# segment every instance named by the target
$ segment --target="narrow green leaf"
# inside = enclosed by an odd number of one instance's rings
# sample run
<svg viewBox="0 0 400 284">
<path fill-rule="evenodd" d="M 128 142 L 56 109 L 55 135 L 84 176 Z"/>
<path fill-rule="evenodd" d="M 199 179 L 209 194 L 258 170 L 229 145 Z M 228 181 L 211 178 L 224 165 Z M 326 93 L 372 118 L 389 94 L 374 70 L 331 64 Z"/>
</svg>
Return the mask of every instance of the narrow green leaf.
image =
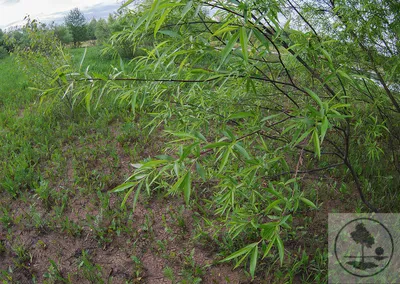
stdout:
<svg viewBox="0 0 400 284">
<path fill-rule="evenodd" d="M 261 236 L 263 239 L 264 240 L 271 240 L 276 232 L 276 231 L 278 224 L 277 222 L 271 222 L 267 223 L 260 225 L 261 231 Z"/>
<path fill-rule="evenodd" d="M 287 133 L 294 128 L 298 128 L 298 124 L 295 123 L 289 126 L 285 127 L 281 134 L 283 135 L 283 134 Z"/>
<path fill-rule="evenodd" d="M 124 4 L 118 9 L 122 9 L 126 7 L 135 1 L 136 0 L 128 0 L 124 2 Z"/>
<path fill-rule="evenodd" d="M 96 73 L 97 72 L 92 72 L 93 78 L 98 79 L 102 79 L 100 80 L 107 81 L 108 79 L 108 77 L 102 74 Z"/>
<path fill-rule="evenodd" d="M 120 62 L 120 67 L 123 72 L 125 71 L 125 66 L 123 60 L 121 56 L 119 56 L 119 62 L 120 60 L 119 64 Z"/>
<path fill-rule="evenodd" d="M 240 32 L 238 32 L 234 34 L 230 39 L 223 50 L 222 49 L 221 58 L 221 65 L 224 63 L 229 54 L 232 50 L 240 35 Z"/>
<path fill-rule="evenodd" d="M 254 117 L 254 114 L 249 112 L 238 112 L 240 113 L 235 113 L 229 116 L 228 119 L 232 120 L 233 119 L 239 119 L 249 117 Z"/>
<path fill-rule="evenodd" d="M 225 167 L 228 161 L 229 157 L 231 153 L 231 147 L 228 147 L 225 151 L 221 160 L 220 166 L 219 169 L 219 173 L 221 173 Z"/>
<path fill-rule="evenodd" d="M 350 118 L 353 116 L 351 115 L 335 114 L 329 114 L 326 116 L 330 118 L 334 118 L 343 119 Z"/>
<path fill-rule="evenodd" d="M 336 73 L 332 73 L 330 74 L 324 79 L 323 83 L 327 83 L 328 82 L 334 78 L 336 78 Z"/>
<path fill-rule="evenodd" d="M 321 123 L 321 143 L 323 142 L 324 138 L 329 127 L 329 122 L 326 116 L 324 116 Z"/>
<path fill-rule="evenodd" d="M 330 109 L 346 108 L 350 107 L 352 105 L 348 104 L 340 103 L 341 104 L 336 104 L 330 107 Z"/>
<path fill-rule="evenodd" d="M 247 32 L 245 27 L 241 27 L 240 30 L 240 41 L 243 57 L 245 62 L 247 63 L 248 61 L 248 39 Z"/>
<path fill-rule="evenodd" d="M 255 29 L 253 29 L 253 32 L 256 37 L 261 43 L 262 45 L 266 47 L 267 50 L 269 50 L 269 42 L 266 37 L 266 36 L 262 34 L 259 30 Z"/>
<path fill-rule="evenodd" d="M 212 143 L 207 145 L 202 148 L 205 149 L 212 149 L 221 147 L 226 146 L 231 144 L 228 142 L 215 142 L 217 143 Z"/>
<path fill-rule="evenodd" d="M 255 271 L 257 263 L 258 255 L 258 246 L 259 245 L 255 246 L 252 252 L 250 260 L 250 275 L 254 278 Z"/>
<path fill-rule="evenodd" d="M 217 36 L 231 31 L 237 30 L 239 28 L 236 26 L 226 26 L 228 27 L 223 27 L 219 29 L 215 32 L 214 31 L 213 36 Z"/>
<path fill-rule="evenodd" d="M 148 10 L 146 19 L 147 22 L 145 28 L 147 30 L 151 22 L 153 22 L 153 18 L 159 10 L 159 8 L 160 0 L 154 0 L 151 6 L 150 10 Z"/>
<path fill-rule="evenodd" d="M 311 97 L 317 102 L 321 109 L 322 107 L 323 109 L 323 105 L 321 100 L 317 94 L 310 89 L 306 88 L 304 88 Z"/>
<path fill-rule="evenodd" d="M 235 270 L 246 258 L 247 258 L 251 251 L 250 251 L 244 255 L 236 264 L 234 267 Z"/>
<path fill-rule="evenodd" d="M 79 67 L 79 72 L 81 69 L 87 52 L 87 48 L 85 48 L 83 55 L 81 59 Z"/>
<path fill-rule="evenodd" d="M 134 212 L 136 208 L 137 203 L 141 189 L 141 188 L 143 184 L 144 183 L 140 183 L 140 184 L 137 189 L 136 191 L 132 205 L 132 212 Z"/>
<path fill-rule="evenodd" d="M 168 194 L 175 194 L 179 191 L 178 190 L 181 186 L 181 185 L 185 179 L 187 175 L 187 172 L 186 174 L 182 176 L 182 177 L 178 179 L 176 183 L 172 186 L 168 192 Z"/>
<path fill-rule="evenodd" d="M 247 151 L 239 144 L 235 144 L 234 146 L 235 150 L 237 150 L 246 160 L 250 160 L 251 158 Z"/>
<path fill-rule="evenodd" d="M 203 167 L 197 162 L 196 163 L 196 170 L 199 175 L 203 180 L 204 181 L 206 181 L 206 173 Z"/>
<path fill-rule="evenodd" d="M 270 188 L 265 189 L 269 192 L 275 196 L 281 199 L 283 199 L 284 198 L 282 194 L 274 189 L 271 183 L 269 187 Z"/>
<path fill-rule="evenodd" d="M 220 261 L 221 262 L 225 262 L 231 260 L 240 256 L 244 254 L 248 254 L 254 247 L 258 245 L 258 243 L 257 242 L 248 245 L 233 253 L 227 257 Z"/>
<path fill-rule="evenodd" d="M 283 113 L 279 113 L 277 114 L 271 115 L 263 118 L 260 122 L 263 122 L 279 116 Z"/>
<path fill-rule="evenodd" d="M 132 187 L 125 195 L 120 207 L 121 207 L 121 209 L 125 208 L 125 205 L 127 200 L 131 194 L 134 189 L 134 187 Z"/>
<path fill-rule="evenodd" d="M 182 132 L 172 132 L 174 131 L 165 130 L 165 132 L 175 136 L 188 139 L 192 139 L 197 140 L 197 137 L 194 135 L 190 133 Z"/>
<path fill-rule="evenodd" d="M 139 94 L 135 93 L 134 93 L 131 100 L 131 108 L 133 116 L 135 116 L 136 112 L 136 107 L 137 95 Z"/>
<path fill-rule="evenodd" d="M 130 178 L 134 178 L 136 180 L 140 180 L 147 177 L 149 175 L 147 174 L 140 174 L 136 173 Z"/>
<path fill-rule="evenodd" d="M 253 79 L 249 78 L 247 78 L 246 83 L 246 92 L 248 92 L 252 91 L 254 93 L 252 94 L 257 94 L 257 91 L 256 86 Z"/>
<path fill-rule="evenodd" d="M 266 214 L 268 214 L 272 209 L 276 209 L 278 210 L 282 208 L 278 207 L 278 204 L 285 202 L 284 201 L 283 199 L 279 199 L 277 200 L 276 200 L 269 204 L 268 206 L 265 210 Z"/>
<path fill-rule="evenodd" d="M 276 234 L 271 240 L 265 250 L 262 258 L 263 259 L 267 256 L 272 247 L 275 242 L 276 238 Z"/>
<path fill-rule="evenodd" d="M 207 142 L 207 140 L 204 136 L 203 134 L 198 131 L 196 131 L 192 134 L 194 134 L 194 136 L 201 140 L 205 142 Z"/>
<path fill-rule="evenodd" d="M 314 129 L 313 133 L 312 137 L 313 136 L 314 149 L 316 154 L 317 154 L 318 158 L 322 157 L 321 156 L 320 145 L 319 136 L 318 138 L 318 133 L 317 129 Z"/>
<path fill-rule="evenodd" d="M 278 225 L 286 228 L 290 228 L 289 224 L 287 224 L 288 219 L 291 223 L 292 219 L 292 215 L 287 215 L 283 217 L 278 224 L 280 224 Z"/>
<path fill-rule="evenodd" d="M 148 17 L 148 13 L 145 13 L 136 23 L 136 24 L 133 29 L 132 32 L 132 33 L 136 31 L 144 22 Z"/>
<path fill-rule="evenodd" d="M 313 202 L 306 198 L 302 197 L 300 197 L 300 200 L 310 207 L 316 209 L 317 209 L 317 207 Z"/>
<path fill-rule="evenodd" d="M 185 176 L 185 178 L 182 184 L 183 184 L 184 199 L 187 206 L 190 202 L 191 188 L 191 178 L 190 171 L 188 171 Z"/>
<path fill-rule="evenodd" d="M 352 82 L 353 80 L 347 73 L 341 70 L 337 70 L 336 72 L 342 77 L 347 79 Z"/>
<path fill-rule="evenodd" d="M 141 167 L 144 168 L 152 168 L 161 164 L 164 164 L 168 162 L 167 160 L 152 160 L 143 164 L 142 165 Z"/>
<path fill-rule="evenodd" d="M 328 60 L 331 65 L 333 64 L 332 61 L 332 59 L 330 55 L 325 49 L 321 49 L 321 51 L 326 59 Z"/>
<path fill-rule="evenodd" d="M 156 23 L 156 25 L 154 29 L 154 37 L 156 37 L 156 35 L 159 30 L 161 26 L 164 22 L 169 13 L 170 13 L 171 9 L 166 9 L 162 14 L 160 18 Z"/>
<path fill-rule="evenodd" d="M 188 1 L 188 2 L 182 11 L 181 18 L 184 18 L 187 13 L 191 10 L 193 2 L 192 0 Z"/>
<path fill-rule="evenodd" d="M 223 132 L 222 130 L 222 134 L 224 134 L 224 136 L 228 138 L 232 141 L 236 140 L 236 137 L 231 130 L 227 129 L 226 128 Z"/>
<path fill-rule="evenodd" d="M 95 89 L 90 89 L 85 96 L 85 102 L 86 108 L 89 114 L 91 114 L 91 101 L 93 93 L 93 90 Z"/>
<path fill-rule="evenodd" d="M 280 264 L 281 266 L 283 265 L 284 255 L 284 246 L 282 240 L 278 234 L 276 236 L 275 242 L 277 246 L 280 260 Z"/>
<path fill-rule="evenodd" d="M 293 145 L 295 146 L 302 142 L 305 138 L 306 139 L 313 130 L 312 128 L 310 129 L 309 129 L 304 133 L 295 141 Z"/>
<path fill-rule="evenodd" d="M 138 183 L 136 182 L 128 182 L 123 184 L 122 184 L 118 186 L 111 190 L 112 193 L 115 193 L 123 191 L 129 188 L 133 187 Z"/>
</svg>

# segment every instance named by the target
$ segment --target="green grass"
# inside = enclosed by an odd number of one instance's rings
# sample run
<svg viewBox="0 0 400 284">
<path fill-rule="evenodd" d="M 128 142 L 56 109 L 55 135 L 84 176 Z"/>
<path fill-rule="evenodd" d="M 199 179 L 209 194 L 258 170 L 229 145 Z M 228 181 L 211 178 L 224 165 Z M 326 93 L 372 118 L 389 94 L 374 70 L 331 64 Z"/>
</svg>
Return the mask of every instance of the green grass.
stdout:
<svg viewBox="0 0 400 284">
<path fill-rule="evenodd" d="M 23 73 L 16 70 L 15 65 L 11 56 L 7 56 L 6 58 L 0 60 L 0 107 L 3 111 L 7 109 L 16 111 L 20 108 L 23 108 L 27 103 L 31 101 L 33 94 L 28 88 L 29 84 L 26 77 Z"/>
<path fill-rule="evenodd" d="M 110 242 L 115 235 L 132 231 L 129 213 L 118 209 L 119 197 L 113 202 L 117 209 L 112 211 L 109 207 L 110 190 L 126 178 L 128 171 L 120 172 L 120 158 L 116 150 L 119 137 L 125 137 L 123 144 L 130 145 L 129 138 L 139 136 L 141 131 L 125 132 L 122 126 L 129 123 L 129 113 L 115 105 L 107 102 L 89 116 L 83 107 L 77 107 L 73 117 L 67 115 L 64 104 L 49 104 L 45 101 L 40 105 L 38 94 L 29 88 L 29 80 L 16 68 L 12 57 L 8 57 L 0 61 L 0 134 L 0 206 L 3 210 L 0 214 L 1 225 L 12 245 L 7 246 L 2 242 L 2 254 L 6 259 L 0 259 L 0 271 L 7 271 L 21 265 L 26 269 L 30 251 L 39 249 L 22 245 L 16 237 L 20 232 L 33 230 L 45 235 L 58 232 L 72 238 L 80 238 L 84 227 L 93 232 L 93 238 L 99 245 Z M 78 221 L 72 217 L 80 207 L 70 205 L 75 200 L 90 200 L 92 209 Z M 76 277 L 93 278 L 98 274 L 89 271 L 87 258 Z M 98 49 L 94 48 L 90 50 L 88 59 L 95 63 Z M 125 158 L 129 161 L 129 154 L 135 155 L 136 151 L 128 151 Z M 92 66 L 99 68 L 107 66 L 110 62 Z M 56 274 L 54 266 L 49 264 L 52 271 L 49 275 Z M 31 278 L 42 277 L 28 271 Z M 97 207 L 102 208 L 97 213 Z"/>
<path fill-rule="evenodd" d="M 87 48 L 74 48 L 69 50 L 71 55 L 73 63 L 78 69 L 82 61 L 82 68 L 83 72 L 87 68 L 92 72 L 103 74 L 108 74 L 112 73 L 114 67 L 120 70 L 125 68 L 129 68 L 128 64 L 130 60 L 124 59 L 121 62 L 119 58 L 112 58 L 112 56 L 108 54 L 103 54 L 103 47 L 99 46 L 95 46 Z M 86 54 L 84 53 L 86 49 Z"/>
</svg>

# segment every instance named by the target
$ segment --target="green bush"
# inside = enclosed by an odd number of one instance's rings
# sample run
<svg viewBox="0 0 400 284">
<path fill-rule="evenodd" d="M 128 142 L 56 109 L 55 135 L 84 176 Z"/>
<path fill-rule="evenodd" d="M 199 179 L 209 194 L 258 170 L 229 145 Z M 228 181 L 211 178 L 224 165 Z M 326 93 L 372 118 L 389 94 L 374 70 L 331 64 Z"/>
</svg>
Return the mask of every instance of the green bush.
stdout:
<svg viewBox="0 0 400 284">
<path fill-rule="evenodd" d="M 8 56 L 8 53 L 6 49 L 2 46 L 0 46 L 0 59 L 2 59 Z"/>
</svg>

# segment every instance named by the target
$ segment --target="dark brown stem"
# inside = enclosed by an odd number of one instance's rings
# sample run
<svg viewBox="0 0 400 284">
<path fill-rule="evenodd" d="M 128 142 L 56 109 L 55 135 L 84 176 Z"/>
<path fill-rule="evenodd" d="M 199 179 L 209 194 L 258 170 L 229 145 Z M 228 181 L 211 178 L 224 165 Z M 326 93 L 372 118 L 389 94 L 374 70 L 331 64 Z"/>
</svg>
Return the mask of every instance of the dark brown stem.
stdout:
<svg viewBox="0 0 400 284">
<path fill-rule="evenodd" d="M 358 177 L 354 169 L 349 161 L 348 159 L 344 160 L 344 163 L 350 171 L 351 174 L 355 182 L 357 190 L 362 201 L 372 212 L 378 213 L 379 211 L 377 208 L 372 205 L 366 200 L 362 190 L 362 187 Z"/>
</svg>

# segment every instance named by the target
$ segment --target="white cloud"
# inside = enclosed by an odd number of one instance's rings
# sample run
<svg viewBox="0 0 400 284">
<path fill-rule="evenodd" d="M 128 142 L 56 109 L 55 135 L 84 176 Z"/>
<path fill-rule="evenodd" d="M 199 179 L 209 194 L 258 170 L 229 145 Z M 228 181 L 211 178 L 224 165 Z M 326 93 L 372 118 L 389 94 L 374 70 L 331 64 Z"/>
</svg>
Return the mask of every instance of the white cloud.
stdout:
<svg viewBox="0 0 400 284">
<path fill-rule="evenodd" d="M 121 2 L 120 0 L 45 0 L 0 0 L 0 28 L 4 28 L 11 25 L 15 25 L 21 23 L 25 16 L 29 15 L 32 18 L 46 21 L 53 16 L 51 15 L 59 15 L 72 9 L 77 7 L 83 11 L 100 5 L 111 4 L 117 4 Z"/>
</svg>

